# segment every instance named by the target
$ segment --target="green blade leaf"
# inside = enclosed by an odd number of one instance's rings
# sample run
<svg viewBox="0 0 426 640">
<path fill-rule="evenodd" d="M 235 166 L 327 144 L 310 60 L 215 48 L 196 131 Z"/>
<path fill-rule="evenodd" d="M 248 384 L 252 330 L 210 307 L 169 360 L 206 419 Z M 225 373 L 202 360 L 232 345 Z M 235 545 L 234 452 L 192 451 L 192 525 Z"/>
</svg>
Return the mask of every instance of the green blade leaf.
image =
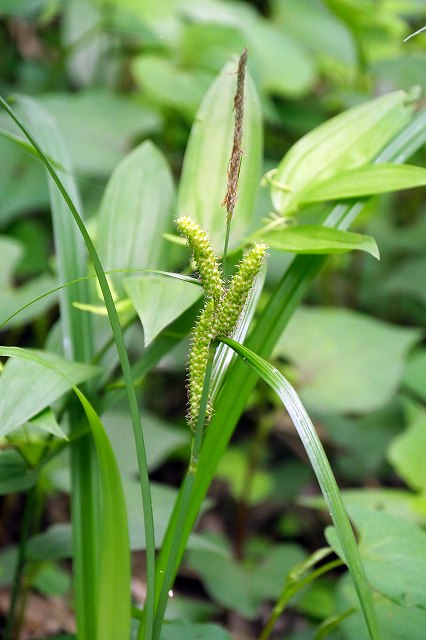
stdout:
<svg viewBox="0 0 426 640">
<path fill-rule="evenodd" d="M 380 638 L 379 631 L 372 597 L 353 532 L 338 487 L 320 440 L 310 419 L 297 394 L 285 378 L 270 364 L 247 348 L 231 339 L 220 339 L 234 349 L 247 364 L 277 393 L 287 410 L 297 430 L 317 478 L 336 530 L 360 603 L 371 638 Z"/>
<path fill-rule="evenodd" d="M 335 254 L 358 250 L 364 251 L 379 259 L 379 251 L 375 240 L 370 236 L 346 231 L 320 225 L 298 225 L 280 229 L 256 233 L 272 248 L 299 254 Z"/>
<path fill-rule="evenodd" d="M 48 353 L 44 351 L 28 350 L 12 347 L 0 347 L 0 355 L 11 358 L 4 367 L 4 371 L 0 376 L 0 412 L 1 418 L 0 435 L 4 436 L 35 416 L 76 385 L 98 374 L 99 368 L 66 360 L 55 354 Z M 50 363 L 51 367 L 47 368 L 46 362 Z"/>
<path fill-rule="evenodd" d="M 18 358 L 25 365 L 23 371 L 37 367 L 36 378 L 42 377 L 44 368 L 51 379 L 54 374 L 57 387 L 60 379 L 67 389 L 72 388 L 80 400 L 89 422 L 95 442 L 99 472 L 99 486 L 101 502 L 100 557 L 99 565 L 100 572 L 96 634 L 96 640 L 129 640 L 130 612 L 130 555 L 126 508 L 119 470 L 112 449 L 100 419 L 87 399 L 72 382 L 75 364 L 44 352 L 40 356 L 37 352 L 24 349 L 0 347 L 0 355 Z"/>
<path fill-rule="evenodd" d="M 226 210 L 220 205 L 226 193 L 228 163 L 231 153 L 234 123 L 233 100 L 234 100 L 237 62 L 230 62 L 225 66 L 208 91 L 197 113 L 185 154 L 178 200 L 178 210 L 187 213 L 199 223 L 203 228 L 208 229 L 216 252 L 221 253 L 224 243 Z M 260 178 L 260 167 L 262 148 L 262 130 L 259 98 L 248 71 L 246 77 L 242 147 L 244 154 L 242 161 L 239 182 L 239 197 L 236 204 L 232 224 L 230 247 L 237 245 L 239 237 L 247 232 L 252 216 Z"/>
<path fill-rule="evenodd" d="M 127 278 L 123 281 L 124 287 L 141 320 L 144 330 L 144 343 L 146 347 L 162 330 L 196 302 L 200 298 L 202 291 L 198 285 L 179 279 L 166 277 L 159 275 L 145 275 L 137 277 Z"/>
<path fill-rule="evenodd" d="M 143 499 L 144 522 L 147 544 L 147 596 L 145 605 L 146 613 L 146 640 L 150 640 L 154 613 L 155 548 L 149 480 L 143 436 L 138 404 L 133 382 L 130 364 L 118 316 L 104 270 L 90 236 L 78 211 L 64 184 L 38 143 L 19 118 L 0 95 L 0 105 L 10 116 L 31 143 L 45 166 L 66 203 L 72 216 L 80 231 L 90 255 L 108 311 L 109 319 L 124 376 L 127 397 L 129 402 L 138 460 L 141 490 Z M 84 631 L 83 633 L 84 638 L 89 637 Z M 90 624 L 90 619 L 86 618 Z"/>
<path fill-rule="evenodd" d="M 56 419 L 55 415 L 51 409 L 47 408 L 38 415 L 31 419 L 27 424 L 30 426 L 34 426 L 44 431 L 61 439 L 69 440 L 68 438 L 59 425 Z"/>
<path fill-rule="evenodd" d="M 105 269 L 155 268 L 163 264 L 165 243 L 161 238 L 162 233 L 169 230 L 171 222 L 171 209 L 174 197 L 174 188 L 171 173 L 165 158 L 151 142 L 144 142 L 124 158 L 114 171 L 107 185 L 102 200 L 98 220 L 99 235 L 98 239 L 99 255 Z"/>
<path fill-rule="evenodd" d="M 75 392 L 79 398 L 89 422 L 95 442 L 99 469 L 101 501 L 100 560 L 97 633 L 96 640 L 128 640 L 130 631 L 130 553 L 126 507 L 120 475 L 114 454 L 102 424 L 98 416 L 91 405 L 82 393 L 74 386 Z"/>
<path fill-rule="evenodd" d="M 4 495 L 26 490 L 35 484 L 39 474 L 31 470 L 18 452 L 12 449 L 0 450 L 0 495 Z"/>
<path fill-rule="evenodd" d="M 412 165 L 400 165 L 389 163 L 368 165 L 338 173 L 334 176 L 323 181 L 314 184 L 301 193 L 300 201 L 305 203 L 359 197 L 413 188 L 426 185 L 426 169 Z"/>
<path fill-rule="evenodd" d="M 412 109 L 407 106 L 408 97 L 405 92 L 399 91 L 375 99 L 352 108 L 329 120 L 304 136 L 291 148 L 279 165 L 277 171 L 274 175 L 271 195 L 274 207 L 281 215 L 297 208 L 300 194 L 315 183 L 328 179 L 342 171 L 365 165 L 375 157 L 389 140 L 409 121 Z M 291 191 L 285 191 L 277 185 L 287 186 Z"/>
<path fill-rule="evenodd" d="M 256 381 L 254 372 L 246 375 L 244 363 L 238 358 L 229 370 L 227 382 L 218 397 L 215 407 L 215 414 L 205 436 L 191 500 L 191 510 L 188 516 L 180 548 L 180 559 L 183 554 L 186 542 L 221 457 L 227 445 Z M 321 256 L 302 256 L 295 258 L 272 293 L 268 303 L 253 329 L 248 341 L 250 347 L 261 353 L 263 357 L 268 357 L 296 308 L 323 266 L 325 258 Z M 404 162 L 426 142 L 426 109 L 416 115 L 385 148 L 377 157 L 375 162 Z M 359 214 L 365 204 L 362 200 L 354 203 L 336 205 L 324 214 L 324 226 L 347 229 Z M 180 505 L 180 497 L 176 503 L 157 563 L 157 581 L 161 585 L 172 542 Z"/>
</svg>

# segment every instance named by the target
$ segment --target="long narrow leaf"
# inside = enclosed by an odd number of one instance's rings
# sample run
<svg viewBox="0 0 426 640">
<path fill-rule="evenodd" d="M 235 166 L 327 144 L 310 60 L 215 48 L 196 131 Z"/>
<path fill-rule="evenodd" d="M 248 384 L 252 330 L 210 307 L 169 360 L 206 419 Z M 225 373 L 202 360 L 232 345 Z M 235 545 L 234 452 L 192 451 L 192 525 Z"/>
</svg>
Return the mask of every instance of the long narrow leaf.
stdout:
<svg viewBox="0 0 426 640">
<path fill-rule="evenodd" d="M 215 404 L 215 412 L 206 434 L 201 454 L 191 502 L 192 509 L 188 516 L 185 533 L 182 539 L 180 557 L 182 557 L 186 542 L 219 462 L 256 381 L 256 375 L 252 372 L 248 374 L 244 363 L 237 359 L 229 369 L 227 380 Z M 247 342 L 248 346 L 263 357 L 269 357 L 277 341 L 295 310 L 326 260 L 323 256 L 297 256 L 293 261 L 274 290 L 267 305 L 255 326 Z M 386 147 L 376 158 L 375 162 L 404 162 L 426 142 L 426 109 L 417 115 Z M 347 229 L 363 209 L 365 201 L 361 200 L 351 204 L 338 204 L 329 211 L 323 222 L 325 226 Z M 181 499 L 178 497 L 163 543 L 162 549 L 157 562 L 157 579 L 160 584 L 167 559 Z"/>
<path fill-rule="evenodd" d="M 229 346 L 277 393 L 288 412 L 301 439 L 319 483 L 342 547 L 347 565 L 349 569 L 364 615 L 370 636 L 374 640 L 380 637 L 377 620 L 372 597 L 353 532 L 343 502 L 341 495 L 321 442 L 307 413 L 296 392 L 280 372 L 269 363 L 246 347 L 231 339 L 222 338 L 222 342 Z"/>
<path fill-rule="evenodd" d="M 95 442 L 98 460 L 102 510 L 101 511 L 100 550 L 100 564 L 97 631 L 96 640 L 128 640 L 130 631 L 130 551 L 127 518 L 127 512 L 119 470 L 113 451 L 100 419 L 87 399 L 75 386 L 74 388 L 88 419 Z"/>
<path fill-rule="evenodd" d="M 144 521 L 147 550 L 147 579 L 148 585 L 146 605 L 146 640 L 151 638 L 154 610 L 155 548 L 151 497 L 145 447 L 137 399 L 134 387 L 130 364 L 118 316 L 110 289 L 100 260 L 89 234 L 79 213 L 60 178 L 43 151 L 34 138 L 8 104 L 0 96 L 0 105 L 15 122 L 36 150 L 38 155 L 43 162 L 65 201 L 82 235 L 87 247 L 95 269 L 107 309 L 110 322 L 124 377 L 132 421 L 138 461 L 144 514 Z"/>
<path fill-rule="evenodd" d="M 400 165 L 392 163 L 367 165 L 339 173 L 331 178 L 317 183 L 303 191 L 300 197 L 301 202 L 316 202 L 359 197 L 413 188 L 426 185 L 426 169 L 415 165 Z"/>
<path fill-rule="evenodd" d="M 73 384 L 73 380 L 69 377 L 70 364 L 59 359 L 48 359 L 39 353 L 20 348 L 9 347 L 0 347 L 0 355 L 24 360 L 33 366 L 45 368 L 50 376 L 61 380 L 66 388 L 72 388 L 78 397 L 87 416 L 95 443 L 97 456 L 97 465 L 99 472 L 99 487 L 101 506 L 101 516 L 100 529 L 97 533 L 100 539 L 99 578 L 99 592 L 96 611 L 90 612 L 95 622 L 95 636 L 91 640 L 128 640 L 130 629 L 130 552 L 126 508 L 120 475 L 115 457 L 101 421 L 90 403 L 81 391 Z"/>
<path fill-rule="evenodd" d="M 74 572 L 77 622 L 81 640 L 91 640 L 96 631 L 92 610 L 97 607 L 98 583 L 97 585 L 99 547 L 96 533 L 99 528 L 99 509 L 96 472 L 94 458 L 94 444 L 91 436 L 75 440 L 70 449 L 71 470 L 74 559 Z M 89 302 L 87 282 L 81 279 L 87 273 L 87 259 L 84 244 L 78 229 L 68 211 L 68 207 L 47 170 L 56 261 L 59 279 L 63 281 L 79 278 L 72 286 L 60 290 L 59 297 L 63 352 L 67 358 L 91 362 L 93 355 L 93 346 L 90 315 L 86 313 L 84 318 L 73 305 L 74 300 L 83 303 Z M 55 169 L 72 200 L 80 209 L 80 201 L 77 186 L 72 176 L 72 167 L 59 129 L 49 113 L 33 98 L 18 96 L 15 100 L 30 130 L 36 132 L 38 141 L 49 157 L 54 157 L 62 168 L 55 165 Z M 70 423 L 73 429 L 77 429 L 82 416 L 81 407 L 74 401 L 69 407 Z"/>
</svg>

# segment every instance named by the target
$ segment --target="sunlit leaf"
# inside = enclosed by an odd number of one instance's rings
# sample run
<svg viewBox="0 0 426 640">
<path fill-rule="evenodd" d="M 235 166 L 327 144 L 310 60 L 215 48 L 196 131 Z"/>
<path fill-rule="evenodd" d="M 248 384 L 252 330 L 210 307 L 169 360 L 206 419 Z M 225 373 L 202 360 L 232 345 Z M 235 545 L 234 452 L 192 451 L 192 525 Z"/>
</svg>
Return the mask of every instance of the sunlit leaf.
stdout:
<svg viewBox="0 0 426 640">
<path fill-rule="evenodd" d="M 369 165 L 341 172 L 332 177 L 320 182 L 316 182 L 300 193 L 300 202 L 314 202 L 359 197 L 417 187 L 426 185 L 426 169 L 416 166 L 385 163 Z"/>
<path fill-rule="evenodd" d="M 124 157 L 136 135 L 144 137 L 158 131 L 161 125 L 161 118 L 153 109 L 108 91 L 96 89 L 91 89 L 83 91 L 70 93 L 52 93 L 41 98 L 41 102 L 54 117 L 60 129 L 74 166 L 78 172 L 96 176 L 108 175 Z"/>
<path fill-rule="evenodd" d="M 299 254 L 330 254 L 343 253 L 354 250 L 362 250 L 379 259 L 379 251 L 374 238 L 366 235 L 345 231 L 320 225 L 298 225 L 264 232 L 259 231 L 259 236 L 272 248 Z"/>
<path fill-rule="evenodd" d="M 89 422 L 95 443 L 99 468 L 101 501 L 100 561 L 97 632 L 96 640 L 128 640 L 130 627 L 130 554 L 126 507 L 120 475 L 113 451 L 100 420 L 90 403 L 75 386 L 74 391 L 80 399 Z"/>
<path fill-rule="evenodd" d="M 153 274 L 127 278 L 123 281 L 123 285 L 129 297 L 141 320 L 144 331 L 144 342 L 146 346 L 168 325 L 196 302 L 202 294 L 202 289 L 197 285 L 177 279 Z"/>
<path fill-rule="evenodd" d="M 72 386 L 90 378 L 99 373 L 99 368 L 66 360 L 57 355 L 43 351 L 27 350 L 10 347 L 0 347 L 0 356 L 11 356 L 0 376 L 0 412 L 1 418 L 0 435 L 6 435 L 25 422 L 38 414 L 65 393 L 70 390 Z"/>
<path fill-rule="evenodd" d="M 289 151 L 279 165 L 277 171 L 274 175 L 271 190 L 273 205 L 277 212 L 283 214 L 297 208 L 300 195 L 303 191 L 317 183 L 333 177 L 340 172 L 363 166 L 373 159 L 384 146 L 409 120 L 412 109 L 407 103 L 409 99 L 406 93 L 400 91 L 374 99 L 352 108 L 334 117 L 301 138 Z"/>
<path fill-rule="evenodd" d="M 339 542 L 343 551 L 343 558 L 349 569 L 371 638 L 375 640 L 379 638 L 376 616 L 372 597 L 355 539 L 337 484 L 320 440 L 310 418 L 295 391 L 281 373 L 269 363 L 246 347 L 230 339 L 221 339 L 237 352 L 240 357 L 276 392 L 289 414 L 305 449 L 320 486 L 325 501 L 337 533 Z"/>
<path fill-rule="evenodd" d="M 135 149 L 117 166 L 110 179 L 104 193 L 98 218 L 98 240 L 99 254 L 105 269 L 124 269 L 129 268 L 142 269 L 148 267 L 153 268 L 162 265 L 161 260 L 164 256 L 165 242 L 160 236 L 170 228 L 174 193 L 173 181 L 169 167 L 162 153 L 150 142 L 145 142 Z"/>
</svg>

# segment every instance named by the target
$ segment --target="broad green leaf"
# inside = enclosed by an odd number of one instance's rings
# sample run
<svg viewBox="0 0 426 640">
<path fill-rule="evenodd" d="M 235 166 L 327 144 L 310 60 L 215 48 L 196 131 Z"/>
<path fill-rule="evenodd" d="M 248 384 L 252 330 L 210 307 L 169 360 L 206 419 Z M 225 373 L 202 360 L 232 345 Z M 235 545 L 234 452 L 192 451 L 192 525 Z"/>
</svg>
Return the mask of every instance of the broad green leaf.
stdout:
<svg viewBox="0 0 426 640">
<path fill-rule="evenodd" d="M 45 409 L 38 415 L 33 418 L 27 422 L 28 425 L 37 427 L 39 429 L 55 436 L 62 439 L 68 440 L 68 438 L 59 425 L 57 421 L 54 413 L 49 409 Z"/>
<path fill-rule="evenodd" d="M 25 305 L 56 286 L 56 280 L 48 275 L 43 275 L 17 287 L 13 286 L 13 279 L 18 262 L 22 255 L 22 245 L 17 240 L 0 235 L 0 293 L 1 297 L 0 324 Z M 39 316 L 53 305 L 56 301 L 57 297 L 53 295 L 36 302 L 8 322 L 7 327 L 21 326 Z"/>
<path fill-rule="evenodd" d="M 404 607 L 426 610 L 426 591 L 424 587 L 424 577 L 426 570 L 426 533 L 414 523 L 380 511 L 369 510 L 365 508 L 352 506 L 349 511 L 359 533 L 359 550 L 364 563 L 366 573 L 372 587 L 388 598 Z M 332 547 L 341 554 L 341 550 L 337 542 L 335 528 L 329 528 L 325 533 Z"/>
<path fill-rule="evenodd" d="M 418 395 L 419 398 L 426 402 L 426 349 L 417 349 L 412 354 L 408 361 L 406 370 L 402 381 L 404 386 L 408 388 L 411 391 Z"/>
<path fill-rule="evenodd" d="M 25 490 L 32 486 L 37 480 L 38 474 L 32 471 L 18 452 L 12 449 L 0 450 L 0 496 Z"/>
<path fill-rule="evenodd" d="M 191 550 L 188 555 L 188 561 L 190 565 L 201 577 L 208 591 L 215 601 L 224 607 L 238 612 L 247 619 L 252 619 L 256 617 L 262 602 L 276 598 L 281 591 L 286 577 L 295 565 L 301 562 L 305 558 L 301 548 L 295 545 L 285 544 L 270 547 L 260 560 L 250 559 L 246 562 L 239 562 L 233 558 L 229 550 L 222 550 L 218 552 L 206 550 Z"/>
<path fill-rule="evenodd" d="M 232 31 L 229 35 L 234 42 L 234 46 L 242 41 L 243 46 L 238 50 L 238 55 L 246 45 L 249 52 L 249 67 L 253 72 L 255 80 L 264 91 L 286 96 L 296 96 L 305 93 L 312 85 L 315 79 L 313 61 L 305 49 L 291 33 L 284 33 L 247 3 L 208 2 L 210 3 L 194 3 L 192 7 L 188 7 L 187 11 L 193 21 L 200 22 L 205 26 L 205 30 L 220 27 L 238 31 L 236 37 L 232 39 Z M 204 49 L 204 42 L 200 42 L 200 48 Z M 198 59 L 198 51 L 195 58 Z M 290 66 L 287 60 L 291 60 Z"/>
<path fill-rule="evenodd" d="M 144 522 L 140 491 L 136 482 L 132 479 L 124 477 L 123 484 L 128 514 L 130 542 L 132 550 L 137 550 L 146 549 L 146 541 L 143 524 Z M 160 548 L 162 543 L 167 524 L 176 501 L 177 493 L 176 489 L 169 486 L 152 482 L 151 485 L 152 507 L 154 523 L 155 539 L 155 544 L 156 548 Z"/>
<path fill-rule="evenodd" d="M 48 191 L 43 168 L 27 153 L 18 146 L 16 142 L 0 137 L 0 192 L 2 196 L 0 200 L 0 224 L 2 228 L 16 217 L 39 208 L 45 207 L 48 203 Z M 19 173 L 19 180 L 15 179 Z"/>
<path fill-rule="evenodd" d="M 236 87 L 236 78 L 237 60 L 227 64 L 210 87 L 196 115 L 185 154 L 179 191 L 178 208 L 192 217 L 210 233 L 216 252 L 221 253 L 223 249 L 225 234 L 226 211 L 221 205 L 226 193 L 227 183 L 227 170 L 233 142 L 234 114 L 233 103 Z M 239 194 L 234 213 L 231 229 L 231 246 L 236 246 L 241 236 L 248 231 L 254 208 L 259 183 L 262 148 L 262 129 L 258 95 L 248 72 L 246 75 L 242 148 L 243 152 L 238 190 Z"/>
<path fill-rule="evenodd" d="M 323 60 L 332 58 L 335 64 L 337 62 L 347 67 L 356 65 L 356 48 L 349 31 L 324 4 L 321 0 L 304 0 L 303 4 L 298 0 L 287 0 L 283 2 L 279 0 L 271 0 L 272 16 L 275 23 L 287 33 L 291 34 L 300 43 L 315 54 L 314 62 L 321 68 Z M 327 72 L 327 65 L 323 71 Z"/>
<path fill-rule="evenodd" d="M 124 157 L 131 147 L 131 143 L 135 136 L 145 137 L 158 131 L 161 126 L 161 118 L 152 109 L 122 96 L 103 90 L 92 89 L 74 93 L 55 93 L 45 96 L 40 99 L 45 108 L 53 115 L 60 129 L 74 166 L 79 173 L 88 174 L 92 176 L 104 176 L 109 174 Z"/>
<path fill-rule="evenodd" d="M 68 570 L 61 568 L 58 564 L 50 563 L 43 563 L 36 568 L 34 576 L 31 583 L 34 589 L 48 596 L 64 596 L 70 590 L 72 583 L 72 579 Z"/>
<path fill-rule="evenodd" d="M 398 406 L 393 402 L 379 410 L 360 416 L 322 415 L 321 419 L 326 432 L 330 436 L 338 451 L 336 455 L 336 466 L 348 481 L 355 482 L 362 482 L 365 477 L 380 477 L 384 464 L 387 449 L 395 436 L 401 431 L 402 419 Z"/>
<path fill-rule="evenodd" d="M 273 178 L 275 184 L 283 185 L 288 191 L 273 185 L 271 189 L 271 196 L 275 210 L 281 214 L 291 212 L 297 207 L 300 194 L 309 187 L 313 188 L 314 184 L 330 178 L 341 172 L 365 165 L 372 160 L 392 137 L 409 121 L 412 108 L 407 105 L 410 97 L 404 92 L 400 91 L 377 98 L 348 110 L 332 118 L 304 136 L 291 148 L 279 165 L 276 173 Z"/>
<path fill-rule="evenodd" d="M 276 392 L 289 414 L 305 449 L 320 486 L 343 551 L 343 558 L 349 569 L 359 600 L 370 635 L 372 640 L 378 640 L 379 635 L 373 601 L 353 532 L 344 505 L 341 495 L 326 455 L 310 418 L 295 391 L 281 373 L 269 363 L 246 347 L 230 339 L 221 340 L 231 346 L 246 363 Z"/>
<path fill-rule="evenodd" d="M 402 262 L 390 273 L 385 282 L 382 289 L 383 294 L 405 299 L 409 298 L 417 300 L 421 303 L 423 312 L 426 304 L 426 261 L 425 256 L 421 255 L 417 257 L 412 257 Z M 424 237 L 420 226 L 417 230 L 417 236 L 416 240 L 421 242 L 423 249 Z M 415 240 L 407 251 L 411 256 L 415 249 Z M 396 250 L 402 252 L 402 248 Z"/>
<path fill-rule="evenodd" d="M 230 634 L 224 629 L 215 624 L 205 623 L 197 623 L 186 620 L 174 620 L 165 623 L 161 631 L 160 640 L 183 640 L 181 639 L 190 640 L 231 640 Z"/>
<path fill-rule="evenodd" d="M 28 556 L 31 560 L 38 561 L 57 561 L 71 558 L 73 554 L 72 541 L 72 527 L 70 523 L 64 524 L 56 524 L 51 526 L 45 531 L 30 538 L 28 542 L 27 551 Z"/>
<path fill-rule="evenodd" d="M 365 413 L 380 408 L 390 400 L 397 389 L 404 371 L 405 357 L 421 336 L 418 330 L 394 326 L 350 310 L 326 308 L 302 308 L 297 311 L 277 344 L 274 352 L 275 356 L 285 356 L 295 363 L 299 374 L 301 399 L 314 411 L 333 414 L 354 412 Z"/>
<path fill-rule="evenodd" d="M 353 250 L 362 250 L 379 259 L 379 251 L 374 238 L 366 235 L 345 231 L 320 225 L 298 225 L 275 230 L 265 231 L 266 232 L 259 231 L 258 235 L 272 248 L 299 254 L 329 254 L 344 253 Z"/>
<path fill-rule="evenodd" d="M 376 595 L 375 604 L 383 640 L 418 640 L 423 637 L 426 624 L 426 611 L 417 608 L 400 606 L 396 603 L 386 598 Z M 368 640 L 368 636 L 365 630 L 361 612 L 355 612 L 340 623 L 339 627 L 343 635 L 337 637 L 346 640 Z M 356 596 L 349 581 L 344 577 L 338 588 L 336 599 L 340 610 L 346 611 L 350 608 L 356 607 Z"/>
<path fill-rule="evenodd" d="M 13 17 L 23 17 L 32 18 L 41 12 L 48 2 L 48 0 L 33 0 L 29 3 L 28 0 L 2 0 L 0 10 L 0 14 Z"/>
<path fill-rule="evenodd" d="M 27 350 L 10 347 L 0 347 L 0 355 L 10 357 L 0 377 L 0 412 L 1 418 L 0 435 L 6 435 L 38 414 L 65 393 L 71 389 L 73 385 L 81 383 L 99 373 L 98 368 L 88 365 L 66 360 L 55 354 L 34 350 Z"/>
<path fill-rule="evenodd" d="M 160 235 L 170 229 L 174 192 L 173 181 L 170 170 L 164 157 L 151 142 L 144 142 L 130 153 L 117 167 L 110 178 L 102 199 L 98 219 L 98 240 L 99 254 L 104 268 L 109 270 L 134 268 L 139 269 L 163 266 L 161 261 L 164 256 L 165 244 Z"/>
<path fill-rule="evenodd" d="M 247 474 L 248 456 L 247 452 L 241 448 L 233 447 L 229 447 L 222 457 L 216 472 L 216 477 L 228 483 L 230 493 L 237 502 L 244 493 L 245 484 L 247 480 Z M 253 505 L 263 501 L 270 495 L 273 488 L 273 476 L 258 468 L 251 477 L 250 494 L 244 496 L 249 504 Z"/>
<path fill-rule="evenodd" d="M 317 182 L 303 190 L 300 194 L 300 201 L 304 203 L 360 197 L 370 195 L 407 189 L 426 185 L 426 169 L 412 165 L 402 165 L 387 163 L 381 164 L 372 164 L 340 172 L 334 176 L 323 181 Z"/>
<path fill-rule="evenodd" d="M 424 75 L 424 71 L 426 60 L 426 54 L 422 51 L 412 51 L 405 56 L 388 57 L 375 61 L 372 67 L 373 73 L 379 82 L 386 82 L 387 86 L 391 85 L 391 88 L 408 90 L 415 85 L 420 86 L 422 90 L 423 95 L 426 90 L 426 80 Z"/>
<path fill-rule="evenodd" d="M 412 489 L 421 491 L 426 495 L 426 471 L 424 462 L 426 458 L 426 411 L 422 406 L 409 402 L 406 408 L 408 423 L 406 430 L 393 440 L 388 452 L 388 459 L 397 473 Z"/>
<path fill-rule="evenodd" d="M 239 28 L 235 26 L 208 21 L 209 22 L 192 22 L 183 25 L 183 31 L 180 46 L 182 59 L 182 63 L 186 66 L 191 66 L 195 64 L 197 66 L 217 74 L 232 56 L 236 56 L 240 55 L 246 45 L 246 41 Z"/>
<path fill-rule="evenodd" d="M 372 489 L 365 488 L 361 489 L 348 489 L 340 491 L 347 509 L 351 509 L 352 505 L 359 506 L 373 510 L 380 510 L 395 516 L 423 525 L 426 523 L 426 497 L 415 494 L 406 489 Z M 320 497 L 314 497 L 302 496 L 297 500 L 300 504 L 309 508 L 325 509 L 325 505 L 324 500 Z"/>
<path fill-rule="evenodd" d="M 156 469 L 173 453 L 189 445 L 189 431 L 185 428 L 179 428 L 175 425 L 170 424 L 144 410 L 144 434 L 147 456 L 147 462 L 150 470 Z M 131 423 L 129 412 L 123 409 L 115 408 L 102 415 L 102 421 L 114 450 L 120 470 L 122 475 L 135 478 L 137 473 L 137 458 L 133 441 Z"/>
<path fill-rule="evenodd" d="M 132 61 L 132 72 L 137 84 L 147 96 L 165 107 L 175 109 L 192 121 L 204 95 L 208 88 L 212 78 L 211 74 L 204 71 L 181 68 L 172 60 L 159 55 L 145 53 L 138 56 Z"/>
<path fill-rule="evenodd" d="M 255 61 L 255 65 L 258 69 L 261 88 L 272 95 L 289 96 L 294 98 L 307 93 L 315 81 L 314 61 L 299 42 L 292 34 L 284 32 L 271 23 L 265 20 L 258 20 L 252 24 L 248 22 L 243 27 L 243 33 L 246 34 L 248 48 Z"/>
<path fill-rule="evenodd" d="M 74 386 L 74 391 L 80 399 L 89 422 L 95 443 L 99 470 L 101 501 L 100 560 L 99 590 L 96 634 L 96 640 L 128 640 L 130 629 L 130 550 L 126 507 L 120 475 L 113 451 L 100 419 L 84 395 Z"/>
<path fill-rule="evenodd" d="M 200 298 L 202 291 L 198 285 L 178 279 L 154 274 L 123 279 L 123 285 L 129 297 L 141 320 L 144 331 L 144 343 L 146 347 L 161 331 L 190 307 Z"/>
</svg>

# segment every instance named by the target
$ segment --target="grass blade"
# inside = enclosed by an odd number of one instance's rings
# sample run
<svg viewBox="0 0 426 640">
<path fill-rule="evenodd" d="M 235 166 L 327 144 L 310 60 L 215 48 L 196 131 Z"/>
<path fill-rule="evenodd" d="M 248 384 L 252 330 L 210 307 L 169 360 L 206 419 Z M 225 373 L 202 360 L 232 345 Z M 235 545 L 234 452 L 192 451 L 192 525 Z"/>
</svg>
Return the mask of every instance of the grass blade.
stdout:
<svg viewBox="0 0 426 640">
<path fill-rule="evenodd" d="M 296 392 L 280 372 L 275 369 L 272 365 L 246 347 L 231 339 L 222 338 L 222 342 L 229 346 L 277 393 L 288 412 L 301 439 L 319 483 L 331 517 L 336 529 L 344 554 L 364 615 L 365 620 L 372 640 L 377 640 L 380 636 L 372 596 L 349 519 L 346 512 L 341 495 L 321 442 L 307 413 Z"/>
<path fill-rule="evenodd" d="M 86 245 L 93 263 L 108 312 L 110 322 L 124 377 L 134 433 L 140 478 L 144 516 L 147 559 L 147 589 L 146 612 L 146 640 L 151 640 L 154 614 L 155 547 L 151 497 L 145 447 L 137 399 L 133 383 L 131 368 L 118 316 L 104 270 L 90 236 L 78 211 L 60 178 L 43 151 L 34 138 L 4 99 L 0 97 L 0 106 L 5 110 L 18 126 L 35 149 L 59 190 L 69 209 L 78 227 Z"/>
<path fill-rule="evenodd" d="M 100 539 L 99 550 L 99 590 L 96 609 L 90 612 L 94 621 L 95 634 L 91 640 L 128 640 L 130 629 L 130 553 L 126 506 L 119 471 L 115 457 L 101 421 L 90 403 L 81 391 L 73 384 L 73 380 L 69 377 L 69 365 L 65 361 L 66 373 L 58 360 L 47 359 L 42 355 L 22 348 L 0 347 L 0 355 L 19 358 L 47 369 L 53 377 L 59 377 L 66 386 L 73 389 L 81 403 L 88 420 L 96 446 L 96 464 L 99 475 L 99 490 L 101 506 L 100 529 L 96 532 Z"/>
<path fill-rule="evenodd" d="M 218 463 L 225 449 L 257 379 L 253 371 L 248 375 L 243 361 L 237 360 L 230 367 L 227 380 L 216 402 L 214 415 L 205 436 L 191 501 L 191 510 L 188 517 L 180 551 L 179 561 L 182 557 L 186 542 L 213 477 Z M 277 341 L 298 305 L 326 260 L 325 256 L 297 256 L 283 276 L 272 293 L 268 304 L 260 317 L 247 341 L 247 346 L 264 357 L 269 357 Z M 404 162 L 426 142 L 426 110 L 423 110 L 389 143 L 376 159 L 376 162 Z M 351 204 L 338 204 L 331 209 L 323 221 L 324 225 L 343 229 L 347 229 L 364 207 L 366 200 L 361 200 Z M 165 564 L 166 565 L 180 503 L 179 495 L 163 543 L 160 555 L 157 561 L 157 580 L 161 584 Z"/>
<path fill-rule="evenodd" d="M 97 595 L 98 557 L 99 553 L 97 532 L 100 526 L 95 455 L 93 439 L 89 435 L 75 441 L 70 447 L 74 559 L 74 574 L 77 622 L 82 640 L 90 640 L 96 633 L 96 621 L 92 611 L 97 608 Z M 59 280 L 66 281 L 87 275 L 87 259 L 83 241 L 75 224 L 68 212 L 67 206 L 47 171 L 55 251 Z M 79 280 L 69 287 L 62 289 L 59 294 L 60 315 L 63 349 L 66 358 L 91 363 L 93 352 L 91 318 L 82 316 L 73 305 L 74 300 L 84 303 L 89 302 L 87 281 Z M 72 174 L 70 162 L 59 129 L 46 110 L 33 99 L 19 95 L 15 100 L 19 109 L 32 131 L 36 131 L 38 139 L 49 157 L 54 157 L 60 162 L 61 170 L 55 164 L 55 169 L 72 200 L 79 205 L 79 194 Z M 73 434 L 82 420 L 81 408 L 74 398 L 69 407 L 69 418 Z"/>
</svg>

